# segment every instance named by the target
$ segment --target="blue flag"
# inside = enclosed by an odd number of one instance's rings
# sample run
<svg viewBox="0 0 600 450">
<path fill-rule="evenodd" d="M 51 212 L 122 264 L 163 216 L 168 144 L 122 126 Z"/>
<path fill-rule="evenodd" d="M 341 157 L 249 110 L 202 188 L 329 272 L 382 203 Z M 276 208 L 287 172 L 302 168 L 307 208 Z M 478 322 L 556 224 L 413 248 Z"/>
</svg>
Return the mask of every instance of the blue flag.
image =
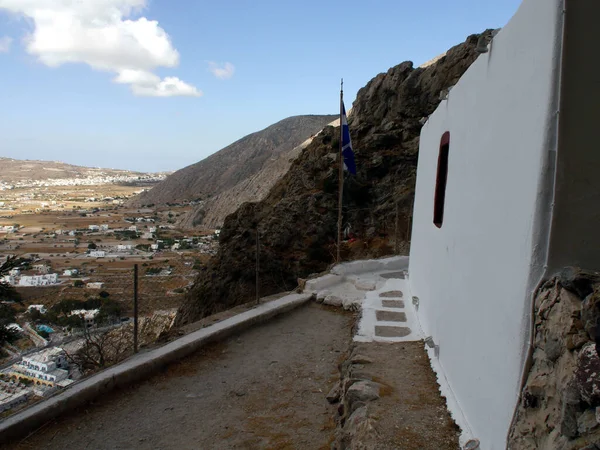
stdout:
<svg viewBox="0 0 600 450">
<path fill-rule="evenodd" d="M 352 147 L 348 124 L 344 105 L 342 100 L 341 104 L 342 112 L 341 116 L 342 138 L 342 153 L 344 160 L 344 169 L 352 174 L 356 175 L 356 166 L 355 162 L 354 153 Z"/>
</svg>

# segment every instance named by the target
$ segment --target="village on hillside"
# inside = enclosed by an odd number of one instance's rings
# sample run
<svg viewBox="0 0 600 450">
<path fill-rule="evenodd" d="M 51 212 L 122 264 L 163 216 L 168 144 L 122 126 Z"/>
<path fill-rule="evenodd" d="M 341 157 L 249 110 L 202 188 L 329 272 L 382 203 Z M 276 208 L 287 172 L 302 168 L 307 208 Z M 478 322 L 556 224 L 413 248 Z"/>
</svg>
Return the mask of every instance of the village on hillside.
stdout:
<svg viewBox="0 0 600 450">
<path fill-rule="evenodd" d="M 41 191 L 38 183 L 29 183 L 31 187 L 19 186 L 9 191 L 16 195 L 3 197 L 0 208 L 0 266 L 18 256 L 19 263 L 0 274 L 0 282 L 15 289 L 18 297 L 1 299 L 2 325 L 9 333 L 0 346 L 0 412 L 8 414 L 55 393 L 80 378 L 103 367 L 89 367 L 84 371 L 75 363 L 78 354 L 96 337 L 108 332 L 115 341 L 128 342 L 125 353 L 111 356 L 117 360 L 132 352 L 133 266 L 139 265 L 140 314 L 146 330 L 144 341 L 147 345 L 170 329 L 177 308 L 205 261 L 217 251 L 219 229 L 195 234 L 177 229 L 175 220 L 186 206 L 152 210 L 127 209 L 122 203 L 133 189 L 109 184 L 94 184 L 89 191 L 70 191 L 72 198 L 66 199 L 64 194 L 68 188 L 63 184 L 54 187 L 48 182 Z"/>
</svg>

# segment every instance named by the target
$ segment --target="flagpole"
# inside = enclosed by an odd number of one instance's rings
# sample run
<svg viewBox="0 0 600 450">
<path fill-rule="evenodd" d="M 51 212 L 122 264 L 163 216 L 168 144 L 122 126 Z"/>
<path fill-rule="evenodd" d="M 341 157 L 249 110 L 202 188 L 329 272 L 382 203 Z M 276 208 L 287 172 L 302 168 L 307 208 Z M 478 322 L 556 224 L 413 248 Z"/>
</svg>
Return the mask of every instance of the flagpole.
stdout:
<svg viewBox="0 0 600 450">
<path fill-rule="evenodd" d="M 343 86 L 343 79 L 341 80 L 340 101 L 340 130 L 339 153 L 339 168 L 338 172 L 339 178 L 338 201 L 337 248 L 337 263 L 341 262 L 340 254 L 342 237 L 342 210 L 343 188 L 343 166 L 344 162 L 343 157 Z"/>
</svg>

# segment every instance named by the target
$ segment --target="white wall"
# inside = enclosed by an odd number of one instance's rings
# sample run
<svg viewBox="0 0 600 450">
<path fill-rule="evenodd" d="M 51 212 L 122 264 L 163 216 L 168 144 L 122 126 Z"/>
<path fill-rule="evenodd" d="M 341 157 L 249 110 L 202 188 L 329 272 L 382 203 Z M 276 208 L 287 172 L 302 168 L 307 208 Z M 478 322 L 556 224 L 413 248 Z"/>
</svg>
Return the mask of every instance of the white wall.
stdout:
<svg viewBox="0 0 600 450">
<path fill-rule="evenodd" d="M 560 57 L 562 2 L 558 0 L 525 0 L 514 17 L 495 38 L 489 53 L 479 57 L 424 126 L 421 136 L 409 273 L 412 293 L 420 299 L 419 316 L 424 331 L 440 345 L 440 364 L 475 437 L 481 440 L 482 449 L 505 449 L 506 436 L 517 400 L 529 320 L 523 311 L 528 311 L 533 281 L 532 272 L 543 269 L 543 263 L 533 262 L 532 253 L 534 247 L 544 243 L 545 237 L 536 220 L 538 192 L 543 184 L 542 169 L 554 153 L 546 143 L 555 131 L 555 121 L 551 103 L 557 89 L 553 76 Z M 440 139 L 445 131 L 450 131 L 449 165 L 443 226 L 439 229 L 433 225 L 433 204 Z"/>
</svg>

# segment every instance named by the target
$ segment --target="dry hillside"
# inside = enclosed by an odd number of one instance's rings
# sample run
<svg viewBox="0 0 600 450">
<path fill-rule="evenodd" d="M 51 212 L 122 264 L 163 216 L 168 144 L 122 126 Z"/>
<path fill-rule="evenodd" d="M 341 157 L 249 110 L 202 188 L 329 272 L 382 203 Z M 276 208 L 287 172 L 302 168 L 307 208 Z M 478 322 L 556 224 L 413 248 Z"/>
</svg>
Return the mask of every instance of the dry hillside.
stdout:
<svg viewBox="0 0 600 450">
<path fill-rule="evenodd" d="M 248 135 L 201 161 L 177 171 L 150 190 L 131 200 L 130 206 L 159 205 L 196 200 L 207 200 L 230 189 L 254 176 L 273 160 L 283 156 L 291 151 L 312 135 L 318 132 L 336 117 L 328 115 L 308 115 L 287 118 L 261 131 Z M 198 212 L 192 215 L 189 225 L 196 225 L 202 220 L 197 218 Z"/>
</svg>

